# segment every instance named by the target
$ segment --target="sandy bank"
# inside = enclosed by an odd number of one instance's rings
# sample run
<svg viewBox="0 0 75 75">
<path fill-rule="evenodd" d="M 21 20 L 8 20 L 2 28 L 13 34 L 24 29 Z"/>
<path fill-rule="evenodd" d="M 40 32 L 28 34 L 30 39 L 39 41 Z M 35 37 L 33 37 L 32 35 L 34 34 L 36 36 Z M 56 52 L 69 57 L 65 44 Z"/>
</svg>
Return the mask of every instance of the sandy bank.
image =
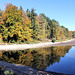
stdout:
<svg viewBox="0 0 75 75">
<path fill-rule="evenodd" d="M 61 42 L 54 42 L 56 43 L 48 42 L 43 43 L 45 42 L 43 42 L 35 44 L 19 44 L 7 45 L 0 45 L 0 51 L 3 50 L 1 51 L 6 50 L 21 50 L 34 48 L 38 48 L 45 47 L 58 46 L 62 46 L 75 45 L 75 39 L 73 40 L 69 40 Z"/>
</svg>

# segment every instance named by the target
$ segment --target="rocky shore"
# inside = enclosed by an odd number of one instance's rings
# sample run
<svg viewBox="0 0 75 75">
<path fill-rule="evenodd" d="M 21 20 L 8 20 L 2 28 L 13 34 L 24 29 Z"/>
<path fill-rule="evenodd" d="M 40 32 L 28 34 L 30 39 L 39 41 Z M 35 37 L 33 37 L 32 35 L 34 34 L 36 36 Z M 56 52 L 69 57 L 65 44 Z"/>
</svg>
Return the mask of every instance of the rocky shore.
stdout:
<svg viewBox="0 0 75 75">
<path fill-rule="evenodd" d="M 51 72 L 43 71 L 35 68 L 29 67 L 27 66 L 14 64 L 1 61 L 0 62 L 0 68 L 3 68 L 5 70 L 11 71 L 15 73 L 17 75 L 68 75 L 66 74 L 59 73 Z"/>
</svg>

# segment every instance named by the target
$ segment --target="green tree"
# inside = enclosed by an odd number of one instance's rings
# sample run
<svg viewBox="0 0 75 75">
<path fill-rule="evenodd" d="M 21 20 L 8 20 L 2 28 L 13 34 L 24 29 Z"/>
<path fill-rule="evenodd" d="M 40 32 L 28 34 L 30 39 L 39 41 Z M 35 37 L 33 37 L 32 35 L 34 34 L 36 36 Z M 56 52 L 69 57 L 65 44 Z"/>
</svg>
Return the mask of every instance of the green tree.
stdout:
<svg viewBox="0 0 75 75">
<path fill-rule="evenodd" d="M 31 18 L 31 13 L 29 9 L 28 10 L 27 8 L 26 13 L 29 18 Z"/>
<path fill-rule="evenodd" d="M 41 39 L 45 39 L 46 37 L 46 32 L 47 22 L 43 14 L 40 14 L 39 17 L 40 22 L 38 23 L 40 23 L 40 27 L 41 31 L 40 30 L 41 34 L 40 32 Z"/>
<path fill-rule="evenodd" d="M 39 29 L 40 31 L 39 24 L 39 20 L 37 14 L 33 11 L 35 11 L 34 7 L 32 10 L 31 8 L 31 18 L 30 16 L 31 20 L 31 25 L 33 30 L 32 35 L 33 35 L 33 39 L 39 39 Z"/>
<path fill-rule="evenodd" d="M 72 38 L 75 38 L 75 31 L 72 31 Z"/>
</svg>

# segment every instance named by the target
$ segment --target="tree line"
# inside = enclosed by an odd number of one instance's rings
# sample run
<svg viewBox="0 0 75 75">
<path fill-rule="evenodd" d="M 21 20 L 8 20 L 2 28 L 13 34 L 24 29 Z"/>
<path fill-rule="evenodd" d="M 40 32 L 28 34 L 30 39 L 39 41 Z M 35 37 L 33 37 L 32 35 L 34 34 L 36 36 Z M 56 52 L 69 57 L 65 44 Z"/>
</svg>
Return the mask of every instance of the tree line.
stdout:
<svg viewBox="0 0 75 75">
<path fill-rule="evenodd" d="M 54 39 L 59 40 L 69 38 L 75 37 L 75 32 L 69 31 L 68 28 L 64 27 L 65 26 L 60 26 L 59 22 L 54 19 L 51 20 L 51 19 L 44 14 L 42 13 L 39 15 L 36 13 L 34 8 L 30 10 L 28 8 L 25 12 L 22 7 L 21 5 L 19 9 L 17 6 L 11 4 L 11 3 L 7 5 L 5 11 L 0 10 L 0 38 L 5 42 L 12 42 L 10 43 L 15 42 L 24 42 L 29 41 L 29 42 L 31 41 L 38 40 L 42 41 L 40 40 L 45 40 L 46 38 L 49 39 L 56 38 Z"/>
</svg>

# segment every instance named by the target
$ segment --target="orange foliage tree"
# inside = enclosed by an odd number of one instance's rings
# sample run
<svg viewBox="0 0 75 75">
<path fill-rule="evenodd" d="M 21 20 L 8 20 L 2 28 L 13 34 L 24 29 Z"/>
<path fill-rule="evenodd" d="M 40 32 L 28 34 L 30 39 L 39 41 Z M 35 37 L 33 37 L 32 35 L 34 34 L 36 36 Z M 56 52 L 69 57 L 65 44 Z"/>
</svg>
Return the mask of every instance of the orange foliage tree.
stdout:
<svg viewBox="0 0 75 75">
<path fill-rule="evenodd" d="M 31 33 L 29 32 L 33 31 L 29 28 L 31 26 L 31 22 L 29 18 L 25 15 L 21 16 L 21 12 L 17 7 L 12 5 L 13 4 L 8 4 L 6 7 L 6 9 L 3 14 L 1 23 L 2 31 L 3 40 L 8 42 L 12 42 L 25 41 L 26 40 L 27 41 L 31 41 L 32 40 L 31 37 Z"/>
</svg>

